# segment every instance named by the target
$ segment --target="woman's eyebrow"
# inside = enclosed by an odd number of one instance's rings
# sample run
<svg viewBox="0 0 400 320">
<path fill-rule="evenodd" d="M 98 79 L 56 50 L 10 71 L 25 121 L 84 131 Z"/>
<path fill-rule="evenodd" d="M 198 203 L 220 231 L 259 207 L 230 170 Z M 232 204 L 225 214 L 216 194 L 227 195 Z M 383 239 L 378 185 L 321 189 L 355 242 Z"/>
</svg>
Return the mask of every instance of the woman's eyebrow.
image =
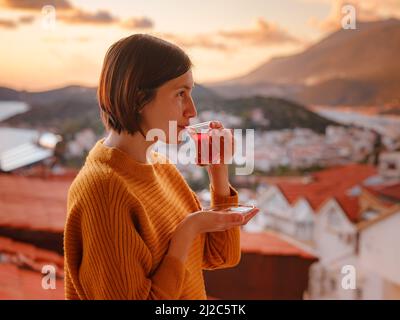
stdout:
<svg viewBox="0 0 400 320">
<path fill-rule="evenodd" d="M 185 85 L 181 85 L 175 88 L 178 89 L 184 88 L 188 90 L 193 89 L 195 85 L 192 86 L 192 87 Z"/>
</svg>

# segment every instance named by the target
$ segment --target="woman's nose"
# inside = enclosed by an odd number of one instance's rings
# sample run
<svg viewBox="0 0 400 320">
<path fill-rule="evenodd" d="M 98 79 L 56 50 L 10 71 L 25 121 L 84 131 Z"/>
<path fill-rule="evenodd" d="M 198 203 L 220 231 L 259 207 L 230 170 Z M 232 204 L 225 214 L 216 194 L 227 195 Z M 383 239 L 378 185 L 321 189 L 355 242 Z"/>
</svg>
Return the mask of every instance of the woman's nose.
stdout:
<svg viewBox="0 0 400 320">
<path fill-rule="evenodd" d="M 192 118 L 197 116 L 197 111 L 194 103 L 192 98 L 190 98 L 188 103 L 186 107 L 186 108 L 185 116 L 188 118 Z"/>
</svg>

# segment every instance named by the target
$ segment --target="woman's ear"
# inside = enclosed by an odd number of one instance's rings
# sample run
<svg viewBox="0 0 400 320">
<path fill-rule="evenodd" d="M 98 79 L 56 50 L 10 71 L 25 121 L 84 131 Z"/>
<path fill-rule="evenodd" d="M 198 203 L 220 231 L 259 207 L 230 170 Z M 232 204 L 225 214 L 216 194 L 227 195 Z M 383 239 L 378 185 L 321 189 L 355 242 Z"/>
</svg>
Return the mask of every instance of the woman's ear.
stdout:
<svg viewBox="0 0 400 320">
<path fill-rule="evenodd" d="M 136 111 L 136 113 L 141 114 L 144 107 L 145 99 L 146 94 L 145 93 L 143 90 L 139 89 L 136 94 L 136 98 L 135 100 L 137 104 Z"/>
</svg>

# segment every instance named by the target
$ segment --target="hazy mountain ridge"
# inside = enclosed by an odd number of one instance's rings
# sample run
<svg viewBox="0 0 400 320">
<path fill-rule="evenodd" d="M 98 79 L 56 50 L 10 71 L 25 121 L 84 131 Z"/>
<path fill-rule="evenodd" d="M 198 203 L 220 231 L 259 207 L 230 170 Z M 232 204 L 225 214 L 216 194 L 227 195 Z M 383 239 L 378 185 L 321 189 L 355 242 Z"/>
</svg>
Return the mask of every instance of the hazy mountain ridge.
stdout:
<svg viewBox="0 0 400 320">
<path fill-rule="evenodd" d="M 88 126 L 100 134 L 103 129 L 100 119 L 98 103 L 96 97 L 96 89 L 77 86 L 69 86 L 64 88 L 34 93 L 20 92 L 19 96 L 31 105 L 31 109 L 24 113 L 16 115 L 2 122 L 2 124 L 17 127 L 52 128 L 67 134 L 71 134 Z M 310 128 L 318 132 L 324 132 L 326 125 L 335 123 L 321 117 L 298 104 L 279 98 L 268 98 L 257 96 L 234 99 L 225 99 L 202 85 L 196 84 L 192 94 L 198 111 L 210 110 L 221 111 L 237 115 L 242 118 L 244 127 L 266 129 L 280 129 L 300 127 Z M 269 121 L 269 126 L 261 126 L 253 121 L 252 111 L 257 108 L 262 110 L 265 118 Z M 4 100 L 1 94 L 0 100 Z"/>
<path fill-rule="evenodd" d="M 330 105 L 343 104 L 353 105 L 360 104 L 369 105 L 388 103 L 400 98 L 400 61 L 398 52 L 400 52 L 400 20 L 396 19 L 383 20 L 385 21 L 367 22 L 358 22 L 356 30 L 338 30 L 300 53 L 290 56 L 274 58 L 244 76 L 223 82 L 209 84 L 210 88 L 227 97 L 247 96 L 251 94 L 263 94 L 275 91 L 275 96 L 284 97 L 308 104 L 326 104 Z"/>
</svg>

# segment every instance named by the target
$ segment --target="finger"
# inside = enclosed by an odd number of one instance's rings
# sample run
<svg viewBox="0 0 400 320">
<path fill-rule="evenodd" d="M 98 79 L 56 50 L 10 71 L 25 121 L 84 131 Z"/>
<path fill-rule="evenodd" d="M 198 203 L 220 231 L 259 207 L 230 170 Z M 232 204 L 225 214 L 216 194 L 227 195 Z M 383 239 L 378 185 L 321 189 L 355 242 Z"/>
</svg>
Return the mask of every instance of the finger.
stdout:
<svg viewBox="0 0 400 320">
<path fill-rule="evenodd" d="M 236 222 L 223 223 L 221 229 L 226 230 L 236 227 L 239 227 L 243 225 L 244 224 L 243 219 L 242 221 Z"/>
<path fill-rule="evenodd" d="M 215 210 L 204 210 L 200 212 L 205 213 L 216 214 L 221 215 L 226 215 L 227 213 L 223 211 Z"/>
<path fill-rule="evenodd" d="M 244 220 L 244 219 L 243 215 L 239 215 L 241 214 L 232 216 L 230 221 L 233 223 L 239 223 L 239 224 L 243 222 Z"/>
<path fill-rule="evenodd" d="M 257 209 L 255 210 L 251 213 L 246 216 L 244 220 L 244 224 L 245 224 L 250 220 L 258 213 L 259 213 L 259 211 L 261 210 Z"/>
<path fill-rule="evenodd" d="M 242 214 L 230 213 L 225 213 L 227 212 L 222 213 L 222 212 L 218 214 L 218 221 L 224 223 L 238 223 L 242 222 L 244 217 L 243 216 Z"/>
<path fill-rule="evenodd" d="M 234 227 L 240 226 L 243 224 L 244 220 L 244 216 L 241 214 L 233 213 L 229 213 L 218 211 L 208 211 L 208 213 L 214 214 L 215 218 L 215 227 L 216 229 L 221 231 L 230 229 Z"/>
<path fill-rule="evenodd" d="M 223 128 L 223 126 L 221 122 L 219 121 L 213 121 L 210 123 L 210 127 L 213 129 L 218 129 Z"/>
</svg>

